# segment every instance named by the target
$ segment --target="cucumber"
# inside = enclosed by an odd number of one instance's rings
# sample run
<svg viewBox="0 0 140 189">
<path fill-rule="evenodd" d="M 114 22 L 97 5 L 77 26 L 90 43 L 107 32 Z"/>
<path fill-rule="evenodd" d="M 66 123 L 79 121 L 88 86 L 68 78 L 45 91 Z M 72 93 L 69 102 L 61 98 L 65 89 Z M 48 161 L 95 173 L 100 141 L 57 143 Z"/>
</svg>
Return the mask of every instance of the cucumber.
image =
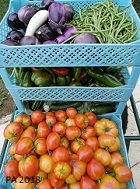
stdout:
<svg viewBox="0 0 140 189">
<path fill-rule="evenodd" d="M 111 106 L 113 105 L 107 104 L 109 105 L 105 104 L 107 105 L 101 105 L 93 107 L 92 107 L 90 111 L 96 114 L 102 114 L 112 112 L 115 110 L 115 105 Z"/>
</svg>

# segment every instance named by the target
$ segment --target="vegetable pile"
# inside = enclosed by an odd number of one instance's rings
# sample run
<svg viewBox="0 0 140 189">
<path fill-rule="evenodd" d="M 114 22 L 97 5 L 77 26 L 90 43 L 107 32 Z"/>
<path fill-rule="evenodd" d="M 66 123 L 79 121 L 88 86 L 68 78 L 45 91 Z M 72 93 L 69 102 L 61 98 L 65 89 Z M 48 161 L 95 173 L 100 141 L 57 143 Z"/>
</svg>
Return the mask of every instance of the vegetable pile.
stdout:
<svg viewBox="0 0 140 189">
<path fill-rule="evenodd" d="M 60 109 L 54 112 L 49 112 L 45 113 L 39 110 L 34 111 L 31 115 L 23 113 L 17 115 L 14 120 L 5 127 L 4 133 L 4 137 L 12 143 L 9 149 L 9 154 L 11 155 L 11 159 L 4 165 L 4 173 L 6 180 L 13 183 L 14 189 L 35 189 L 33 188 L 42 189 L 46 188 L 49 189 L 84 189 L 88 188 L 95 189 L 110 189 L 110 187 L 118 189 L 127 188 L 127 184 L 132 178 L 132 173 L 129 167 L 125 163 L 124 158 L 120 151 L 121 149 L 121 142 L 118 133 L 118 129 L 115 122 L 106 118 L 98 119 L 96 115 L 90 112 L 78 113 L 74 107 L 66 108 L 66 111 Z"/>
<path fill-rule="evenodd" d="M 82 9 L 78 10 L 74 10 L 73 6 L 67 3 L 60 3 L 53 0 L 42 0 L 40 5 L 27 4 L 20 8 L 17 12 L 13 12 L 8 15 L 7 22 L 8 26 L 13 30 L 7 34 L 6 39 L 1 43 L 7 45 L 25 45 L 48 44 L 75 43 L 129 43 L 136 40 L 136 35 L 138 31 L 134 23 L 132 16 L 128 15 L 128 7 L 122 7 L 119 5 L 113 4 L 112 0 L 106 0 L 103 2 L 99 2 L 90 6 L 87 5 L 84 10 Z"/>
</svg>

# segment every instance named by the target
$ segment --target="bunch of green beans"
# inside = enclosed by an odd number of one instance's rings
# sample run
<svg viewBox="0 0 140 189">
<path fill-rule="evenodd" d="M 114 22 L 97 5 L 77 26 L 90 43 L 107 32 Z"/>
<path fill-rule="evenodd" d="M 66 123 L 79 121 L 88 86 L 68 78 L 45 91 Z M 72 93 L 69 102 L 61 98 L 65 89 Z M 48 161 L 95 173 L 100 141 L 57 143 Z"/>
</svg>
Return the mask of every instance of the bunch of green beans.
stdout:
<svg viewBox="0 0 140 189">
<path fill-rule="evenodd" d="M 98 39 L 99 43 L 128 43 L 136 40 L 136 35 L 138 31 L 134 24 L 134 20 L 131 16 L 127 17 L 127 8 L 121 10 L 121 9 L 120 5 L 115 5 L 111 0 L 107 0 L 107 1 L 97 3 L 92 6 L 87 6 L 85 10 L 79 10 L 74 18 L 71 22 L 70 25 L 72 25 L 76 27 L 78 31 L 75 33 L 79 34 L 84 33 L 89 33 L 94 35 Z"/>
</svg>

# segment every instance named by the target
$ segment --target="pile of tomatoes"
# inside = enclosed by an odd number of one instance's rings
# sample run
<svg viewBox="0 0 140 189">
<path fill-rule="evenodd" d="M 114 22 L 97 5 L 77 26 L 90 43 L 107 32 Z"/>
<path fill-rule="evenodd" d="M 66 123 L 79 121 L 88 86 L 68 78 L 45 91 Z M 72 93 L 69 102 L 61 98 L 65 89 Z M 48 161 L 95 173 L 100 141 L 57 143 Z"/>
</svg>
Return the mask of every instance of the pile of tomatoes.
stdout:
<svg viewBox="0 0 140 189">
<path fill-rule="evenodd" d="M 82 114 L 77 112 L 76 108 L 70 107 L 65 110 L 58 110 L 55 112 L 49 112 L 45 113 L 40 110 L 36 110 L 30 115 L 23 113 L 17 115 L 13 121 L 7 125 L 4 131 L 4 137 L 10 141 L 11 145 L 9 149 L 9 153 L 12 158 L 4 165 L 4 174 L 7 180 L 13 182 L 14 189 L 34 189 L 35 187 L 38 189 L 110 189 L 123 189 L 127 188 L 127 184 L 132 178 L 132 173 L 129 167 L 125 164 L 123 155 L 120 153 L 121 145 L 120 138 L 119 140 L 117 126 L 115 122 L 106 118 L 98 119 L 94 113 L 88 112 Z"/>
</svg>

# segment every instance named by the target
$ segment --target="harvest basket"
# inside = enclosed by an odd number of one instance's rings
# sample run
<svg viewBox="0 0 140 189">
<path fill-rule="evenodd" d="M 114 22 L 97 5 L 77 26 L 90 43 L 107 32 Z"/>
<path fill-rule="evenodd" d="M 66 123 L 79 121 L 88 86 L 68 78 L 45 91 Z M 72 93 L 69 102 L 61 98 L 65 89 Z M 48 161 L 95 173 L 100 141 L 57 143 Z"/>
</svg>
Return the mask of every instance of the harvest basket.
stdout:
<svg viewBox="0 0 140 189">
<path fill-rule="evenodd" d="M 140 29 L 137 34 L 136 39 L 133 43 L 125 44 L 82 44 L 74 44 L 46 45 L 12 46 L 8 46 L 0 45 L 0 61 L 1 59 L 0 67 L 29 67 L 34 66 L 39 67 L 43 67 L 78 66 L 117 66 L 122 65 L 126 66 L 133 65 L 139 65 L 140 49 L 139 43 L 140 41 Z M 0 25 L 0 42 L 6 39 L 5 38 L 10 29 L 7 24 L 7 17 L 10 12 L 17 12 L 20 7 L 28 3 L 33 4 L 40 4 L 40 1 L 22 0 L 11 0 L 10 3 L 9 8 Z M 133 6 L 132 5 L 130 0 L 113 0 L 114 3 L 123 6 L 125 9 L 127 6 L 128 15 L 132 16 L 136 27 L 138 30 L 140 27 L 140 20 Z M 67 2 L 73 6 L 75 10 L 84 9 L 88 5 L 92 5 L 97 2 L 101 2 L 105 0 L 71 0 L 71 1 L 67 0 L 64 2 Z M 59 0 L 63 3 L 64 1 Z"/>
<path fill-rule="evenodd" d="M 109 114 L 111 115 L 107 114 L 109 115 L 103 116 L 103 117 L 114 121 L 115 122 L 116 122 L 119 132 L 119 137 L 121 141 L 122 149 L 121 147 L 121 152 L 124 157 L 126 165 L 130 166 L 129 163 L 128 154 L 127 156 L 127 151 L 125 143 L 125 141 L 122 128 L 122 124 L 121 117 L 115 114 Z M 8 150 L 11 144 L 12 143 L 8 142 L 7 143 L 2 150 L 2 157 L 4 158 L 1 158 L 0 171 L 0 189 L 3 187 L 5 187 L 5 189 L 11 189 L 13 188 L 11 182 L 6 182 L 6 178 L 4 177 L 3 170 L 4 165 L 10 158 L 10 154 L 9 156 Z M 130 181 L 128 184 L 127 189 L 135 189 L 133 182 L 134 181 Z M 14 112 L 14 116 L 15 116 L 21 113 L 22 111 L 19 110 Z M 100 119 L 102 116 L 99 116 Z"/>
</svg>

